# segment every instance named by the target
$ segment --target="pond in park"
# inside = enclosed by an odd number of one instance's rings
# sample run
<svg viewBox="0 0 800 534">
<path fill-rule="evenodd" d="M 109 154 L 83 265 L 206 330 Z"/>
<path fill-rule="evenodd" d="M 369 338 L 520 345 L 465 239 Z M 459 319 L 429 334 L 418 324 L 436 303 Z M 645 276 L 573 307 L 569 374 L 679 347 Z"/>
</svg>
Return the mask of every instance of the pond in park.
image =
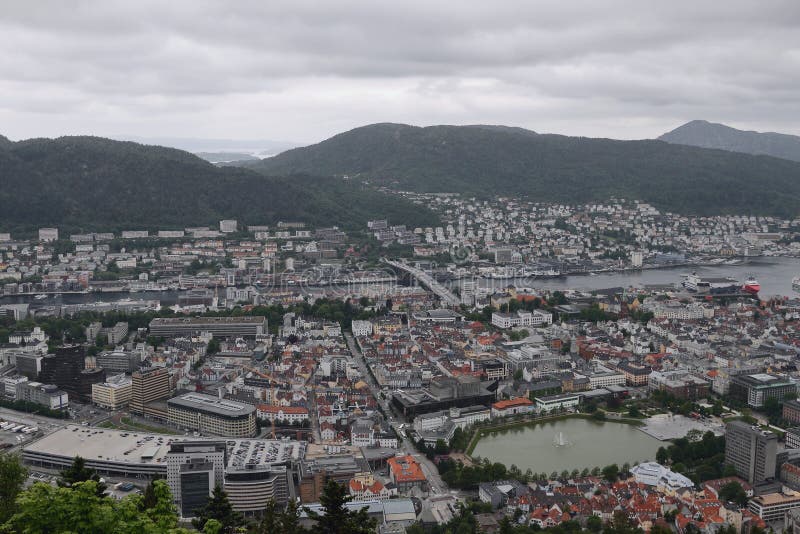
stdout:
<svg viewBox="0 0 800 534">
<path fill-rule="evenodd" d="M 568 418 L 559 420 L 512 428 L 485 435 L 478 442 L 472 453 L 473 457 L 487 458 L 495 462 L 500 462 L 509 467 L 513 464 L 524 471 L 530 468 L 534 473 L 549 473 L 577 469 L 600 467 L 615 463 L 621 466 L 625 463 L 634 464 L 647 460 L 654 460 L 657 450 L 663 443 L 639 430 L 635 426 L 624 423 L 611 421 L 599 421 L 577 418 Z"/>
</svg>

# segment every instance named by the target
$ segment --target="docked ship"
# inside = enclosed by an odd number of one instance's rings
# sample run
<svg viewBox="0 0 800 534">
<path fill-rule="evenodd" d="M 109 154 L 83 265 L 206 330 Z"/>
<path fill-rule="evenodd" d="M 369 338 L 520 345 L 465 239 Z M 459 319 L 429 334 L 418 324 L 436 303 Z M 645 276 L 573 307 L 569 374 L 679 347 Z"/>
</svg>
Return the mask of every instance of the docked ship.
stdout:
<svg viewBox="0 0 800 534">
<path fill-rule="evenodd" d="M 760 284 L 757 279 L 753 275 L 749 275 L 746 280 L 742 288 L 746 292 L 753 293 L 751 294 L 756 294 L 761 290 Z"/>
<path fill-rule="evenodd" d="M 736 293 L 741 287 L 736 279 L 730 278 L 708 277 L 701 277 L 695 272 L 685 276 L 683 282 L 683 286 L 690 291 L 700 293 L 712 293 L 719 294 Z"/>
<path fill-rule="evenodd" d="M 792 289 L 796 292 L 800 293 L 800 277 L 794 277 L 792 281 Z"/>
</svg>

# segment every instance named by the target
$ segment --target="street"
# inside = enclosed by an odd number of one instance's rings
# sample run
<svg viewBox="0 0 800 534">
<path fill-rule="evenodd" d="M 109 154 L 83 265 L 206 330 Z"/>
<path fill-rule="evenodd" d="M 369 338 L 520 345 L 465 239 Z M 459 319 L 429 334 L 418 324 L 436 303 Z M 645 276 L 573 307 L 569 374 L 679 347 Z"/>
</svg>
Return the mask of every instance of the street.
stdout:
<svg viewBox="0 0 800 534">
<path fill-rule="evenodd" d="M 450 489 L 442 480 L 435 465 L 425 455 L 418 452 L 410 439 L 406 438 L 400 426 L 407 423 L 401 416 L 397 416 L 392 412 L 389 401 L 381 398 L 380 393 L 381 389 L 368 368 L 365 360 L 354 338 L 351 333 L 345 332 L 344 336 L 355 361 L 360 371 L 369 385 L 373 395 L 378 403 L 382 406 L 389 423 L 396 433 L 402 438 L 401 451 L 406 455 L 411 455 L 420 465 L 430 485 L 431 492 L 435 494 L 447 493 Z"/>
</svg>

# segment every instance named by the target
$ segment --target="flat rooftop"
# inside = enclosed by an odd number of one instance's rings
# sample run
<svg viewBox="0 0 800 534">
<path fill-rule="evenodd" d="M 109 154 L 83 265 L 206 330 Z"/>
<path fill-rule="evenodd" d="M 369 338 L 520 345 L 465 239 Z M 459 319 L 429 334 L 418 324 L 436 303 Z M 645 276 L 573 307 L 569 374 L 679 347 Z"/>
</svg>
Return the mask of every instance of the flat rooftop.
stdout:
<svg viewBox="0 0 800 534">
<path fill-rule="evenodd" d="M 227 440 L 198 438 L 189 436 L 184 437 L 69 425 L 48 435 L 25 447 L 25 451 L 68 458 L 72 458 L 79 455 L 85 459 L 132 464 L 147 464 L 152 465 L 165 464 L 165 457 L 172 442 L 225 442 L 227 447 L 229 469 L 246 468 L 246 464 L 269 465 L 304 459 L 307 443 L 288 439 L 274 440 L 250 439 Z"/>
<path fill-rule="evenodd" d="M 254 324 L 261 324 L 266 321 L 266 317 L 262 316 L 241 316 L 237 317 L 190 317 L 168 318 L 153 318 L 150 325 L 167 325 L 171 326 L 176 325 L 194 325 L 235 323 Z"/>
<path fill-rule="evenodd" d="M 168 399 L 167 406 L 177 406 L 183 408 L 202 412 L 224 417 L 243 417 L 255 412 L 255 407 L 252 405 L 228 399 L 221 399 L 215 396 L 198 393 L 188 393 L 180 396 Z"/>
</svg>

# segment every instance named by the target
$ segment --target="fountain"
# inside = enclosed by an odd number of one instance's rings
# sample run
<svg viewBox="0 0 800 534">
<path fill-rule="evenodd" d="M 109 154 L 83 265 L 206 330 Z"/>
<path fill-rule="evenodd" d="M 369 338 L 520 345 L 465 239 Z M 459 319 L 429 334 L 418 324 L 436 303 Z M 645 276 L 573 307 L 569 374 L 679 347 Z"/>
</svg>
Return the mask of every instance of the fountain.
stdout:
<svg viewBox="0 0 800 534">
<path fill-rule="evenodd" d="M 554 446 L 559 448 L 571 446 L 573 444 L 565 438 L 563 432 L 559 432 L 554 438 L 553 443 Z"/>
</svg>

